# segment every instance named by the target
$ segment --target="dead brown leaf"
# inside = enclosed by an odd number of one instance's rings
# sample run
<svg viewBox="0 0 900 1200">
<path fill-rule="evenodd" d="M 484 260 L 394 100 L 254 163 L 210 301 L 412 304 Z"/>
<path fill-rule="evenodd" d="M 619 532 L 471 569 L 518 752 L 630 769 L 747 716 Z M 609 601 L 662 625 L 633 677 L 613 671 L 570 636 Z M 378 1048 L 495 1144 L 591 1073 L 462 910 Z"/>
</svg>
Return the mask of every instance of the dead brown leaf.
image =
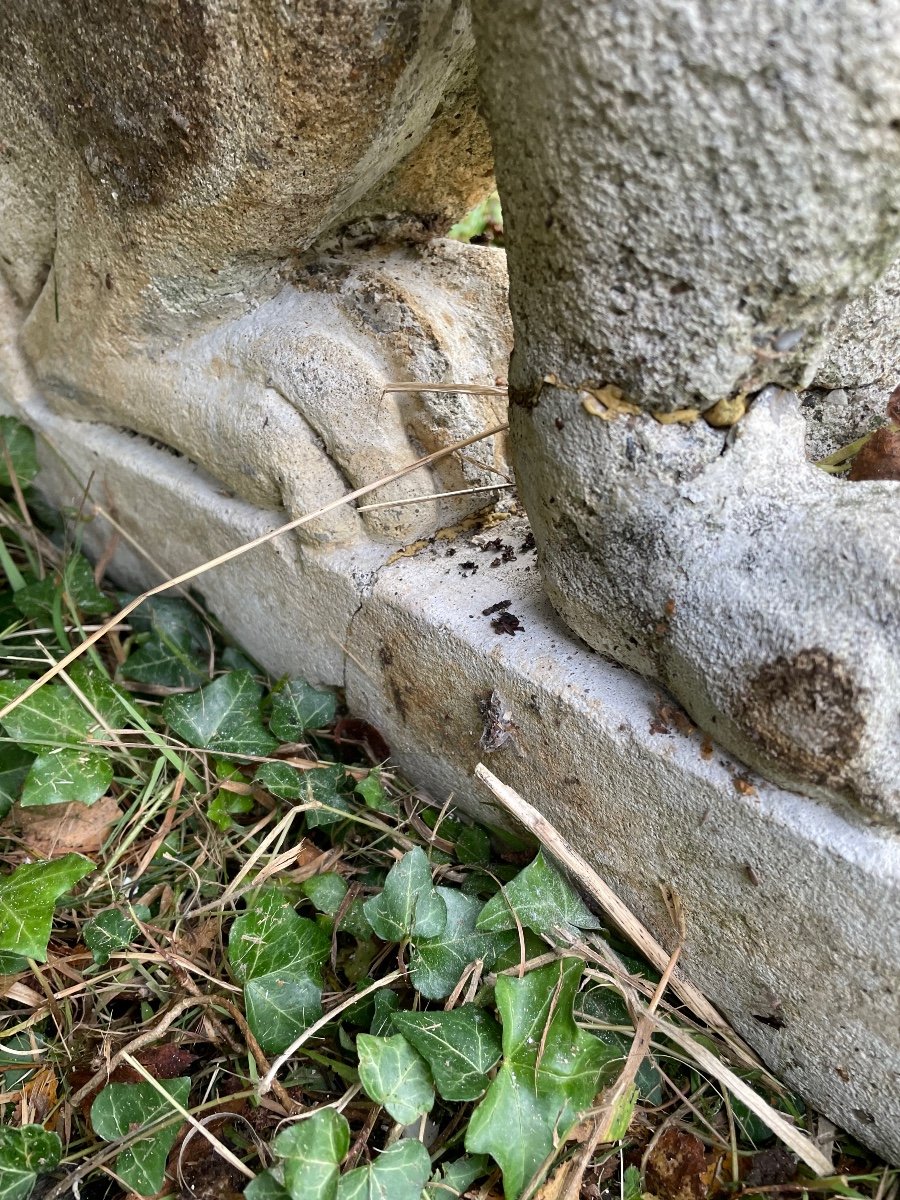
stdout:
<svg viewBox="0 0 900 1200">
<path fill-rule="evenodd" d="M 900 430 L 884 427 L 876 430 L 855 457 L 847 477 L 850 481 L 875 480 L 900 480 Z"/>
<path fill-rule="evenodd" d="M 42 1124 L 51 1132 L 56 1126 L 56 1113 L 51 1121 L 47 1116 L 56 1108 L 57 1098 L 57 1080 L 55 1072 L 51 1067 L 42 1067 L 22 1086 L 17 1111 L 18 1124 Z"/>
<path fill-rule="evenodd" d="M 87 855 L 98 853 L 113 824 L 123 815 L 114 796 L 105 796 L 89 806 L 76 802 L 67 804 L 26 808 L 16 807 L 10 814 L 8 821 L 13 830 L 22 840 L 30 853 L 42 859 L 59 857 L 72 852 Z"/>
<path fill-rule="evenodd" d="M 157 1080 L 170 1079 L 190 1074 L 190 1069 L 198 1056 L 185 1048 L 171 1042 L 163 1042 L 135 1053 L 135 1057 Z"/>
<path fill-rule="evenodd" d="M 219 915 L 198 921 L 191 925 L 185 924 L 174 942 L 174 948 L 188 958 L 195 958 L 201 956 L 218 943 L 221 933 L 222 923 Z"/>
<path fill-rule="evenodd" d="M 662 1200 L 706 1200 L 709 1193 L 710 1172 L 711 1168 L 704 1145 L 695 1135 L 672 1126 L 665 1130 L 650 1152 L 647 1162 L 645 1176 L 647 1190 Z"/>
</svg>

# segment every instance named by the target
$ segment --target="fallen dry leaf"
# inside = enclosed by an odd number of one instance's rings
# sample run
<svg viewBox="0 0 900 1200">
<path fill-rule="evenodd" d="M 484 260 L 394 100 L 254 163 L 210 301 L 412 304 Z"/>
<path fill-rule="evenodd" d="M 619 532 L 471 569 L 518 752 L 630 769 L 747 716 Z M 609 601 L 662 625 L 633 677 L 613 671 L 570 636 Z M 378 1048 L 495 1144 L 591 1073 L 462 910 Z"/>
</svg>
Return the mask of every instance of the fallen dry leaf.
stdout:
<svg viewBox="0 0 900 1200">
<path fill-rule="evenodd" d="M 39 858 L 56 858 L 72 852 L 89 855 L 98 853 L 113 824 L 122 817 L 122 813 L 114 797 L 106 796 L 89 806 L 76 802 L 68 804 L 29 808 L 16 807 L 8 818 L 8 825 L 22 840 L 29 852 Z"/>
<path fill-rule="evenodd" d="M 54 1131 L 58 1114 L 54 1112 L 57 1101 L 57 1080 L 55 1072 L 50 1066 L 39 1069 L 21 1088 L 19 1103 L 17 1107 L 17 1119 L 19 1124 L 42 1124 L 49 1130 Z M 54 1118 L 48 1119 L 52 1112 Z"/>
<path fill-rule="evenodd" d="M 703 1143 L 695 1135 L 671 1126 L 664 1131 L 649 1155 L 645 1171 L 646 1189 L 662 1200 L 705 1200 L 709 1193 L 710 1164 Z"/>
<path fill-rule="evenodd" d="M 847 477 L 850 481 L 875 480 L 889 480 L 900 481 L 900 430 L 884 427 L 876 430 L 855 457 Z"/>
</svg>

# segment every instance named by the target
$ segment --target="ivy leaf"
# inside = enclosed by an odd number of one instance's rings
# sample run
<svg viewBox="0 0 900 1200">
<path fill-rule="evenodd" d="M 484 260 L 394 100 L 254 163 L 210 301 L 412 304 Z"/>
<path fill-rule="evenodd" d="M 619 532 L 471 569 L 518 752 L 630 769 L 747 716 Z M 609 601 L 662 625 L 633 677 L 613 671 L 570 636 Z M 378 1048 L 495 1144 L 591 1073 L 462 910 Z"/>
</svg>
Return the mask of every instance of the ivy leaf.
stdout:
<svg viewBox="0 0 900 1200">
<path fill-rule="evenodd" d="M 319 1110 L 307 1119 L 296 1123 L 279 1133 L 273 1143 L 274 1152 L 284 1159 L 283 1170 L 285 1188 L 292 1200 L 335 1200 L 338 1188 L 339 1166 L 348 1153 L 350 1140 L 349 1125 L 345 1117 L 330 1107 Z"/>
<path fill-rule="evenodd" d="M 69 671 L 70 678 L 89 703 L 109 726 L 116 729 L 128 727 L 131 722 L 130 714 L 119 693 L 105 674 L 94 666 L 81 661 L 74 664 Z"/>
<path fill-rule="evenodd" d="M 491 846 L 490 839 L 486 831 L 479 826 L 465 825 L 455 839 L 455 850 L 457 858 L 460 863 L 486 865 L 490 863 L 491 855 Z"/>
<path fill-rule="evenodd" d="M 56 1133 L 46 1131 L 40 1124 L 30 1124 L 20 1127 L 0 1126 L 0 1200 L 25 1200 L 31 1194 L 38 1176 L 54 1169 L 59 1163 L 62 1152 L 61 1140 Z"/>
<path fill-rule="evenodd" d="M 39 754 L 46 745 L 60 745 L 81 746 L 95 724 L 94 720 L 69 689 L 63 684 L 46 684 L 2 719 L 2 726 L 12 740 Z M 4 705 L 21 694 L 31 683 L 26 680 L 0 682 L 0 704 Z"/>
<path fill-rule="evenodd" d="M 428 999 L 442 999 L 451 994 L 466 967 L 478 958 L 483 959 L 487 968 L 491 967 L 498 954 L 519 946 L 517 933 L 486 934 L 476 931 L 476 921 L 483 904 L 475 897 L 468 896 L 456 889 L 437 887 L 435 891 L 444 902 L 447 916 L 444 928 L 435 937 L 416 937 L 410 955 L 409 971 L 414 987 Z"/>
<path fill-rule="evenodd" d="M 585 990 L 578 995 L 575 1007 L 577 1015 L 587 1017 L 591 1033 L 610 1048 L 618 1050 L 620 1064 L 624 1064 L 632 1042 L 632 1037 L 604 1026 L 630 1026 L 631 1019 L 621 994 L 611 986 L 598 985 Z M 650 1105 L 662 1104 L 664 1097 L 664 1080 L 652 1056 L 648 1056 L 640 1064 L 635 1077 L 635 1082 L 641 1097 Z"/>
<path fill-rule="evenodd" d="M 249 813 L 254 807 L 254 801 L 252 797 L 221 788 L 209 803 L 206 811 L 209 819 L 223 831 L 230 829 L 235 823 L 234 816 Z"/>
<path fill-rule="evenodd" d="M 109 908 L 85 922 L 82 933 L 85 943 L 91 951 L 94 962 L 100 966 L 106 965 L 112 953 L 130 944 L 139 931 L 133 918 L 118 908 Z M 134 905 L 135 914 L 141 921 L 150 917 L 150 910 L 144 905 Z"/>
<path fill-rule="evenodd" d="M 137 682 L 166 687 L 197 687 L 208 680 L 209 640 L 204 623 L 196 611 L 185 601 L 169 597 L 152 597 L 131 617 L 132 625 L 142 639 L 137 649 L 132 652 L 122 668 L 122 675 Z"/>
<path fill-rule="evenodd" d="M 421 1055 L 429 1065 L 439 1095 L 447 1101 L 468 1101 L 478 1099 L 488 1087 L 487 1073 L 501 1058 L 501 1027 L 488 1013 L 471 1003 L 450 1011 L 420 1012 L 398 1012 L 393 1014 L 392 1025 Z"/>
<path fill-rule="evenodd" d="M 464 1156 L 464 1157 L 442 1166 L 433 1176 L 424 1193 L 425 1200 L 450 1200 L 455 1196 L 462 1196 L 475 1180 L 486 1173 L 488 1162 L 487 1156 L 482 1155 Z"/>
<path fill-rule="evenodd" d="M 366 917 L 377 936 L 387 942 L 400 942 L 409 937 L 429 938 L 437 936 L 444 930 L 447 919 L 446 901 L 432 886 L 431 873 L 426 855 L 419 846 L 403 856 L 388 872 L 383 891 L 365 902 L 364 910 Z"/>
<path fill-rule="evenodd" d="M 23 782 L 34 759 L 34 755 L 13 743 L 0 743 L 0 819 L 5 816 L 19 795 Z"/>
<path fill-rule="evenodd" d="M 359 795 L 367 807 L 380 813 L 396 815 L 398 811 L 397 805 L 386 793 L 380 778 L 380 772 L 379 768 L 373 768 L 368 775 L 357 783 L 354 789 L 355 794 Z"/>
<path fill-rule="evenodd" d="M 255 674 L 261 674 L 259 666 L 245 653 L 232 645 L 225 645 L 219 657 L 219 664 L 222 670 L 247 670 Z"/>
<path fill-rule="evenodd" d="M 276 1175 L 276 1171 L 280 1172 L 280 1168 L 273 1170 L 265 1170 L 257 1174 L 256 1178 L 248 1183 L 243 1193 L 244 1200 L 290 1200 L 289 1194 Z"/>
<path fill-rule="evenodd" d="M 421 1142 L 411 1139 L 405 1139 L 396 1143 L 367 1166 L 350 1171 L 340 1179 L 336 1200 L 420 1200 L 423 1188 L 431 1173 L 431 1164 L 428 1152 Z"/>
<path fill-rule="evenodd" d="M 272 693 L 272 707 L 269 725 L 272 733 L 284 743 L 300 741 L 307 730 L 324 728 L 333 722 L 336 712 L 336 699 L 333 693 L 315 689 L 301 679 L 289 679 L 282 684 Z"/>
<path fill-rule="evenodd" d="M 399 997 L 396 993 L 388 989 L 383 989 L 375 992 L 372 1010 L 372 1016 L 369 1033 L 378 1037 L 382 1037 L 392 1032 L 392 1019 L 399 1006 Z"/>
<path fill-rule="evenodd" d="M 261 717 L 262 688 L 248 671 L 238 671 L 221 676 L 196 693 L 169 696 L 163 707 L 164 717 L 174 732 L 191 746 L 217 751 L 254 756 L 268 754 L 278 746 L 264 728 Z"/>
<path fill-rule="evenodd" d="M 26 584 L 15 593 L 15 605 L 24 616 L 34 619 L 40 619 L 52 616 L 58 592 L 63 591 L 77 610 L 86 615 L 104 615 L 112 610 L 112 602 L 100 589 L 95 582 L 92 565 L 82 554 L 72 554 L 61 567 L 43 579 Z"/>
<path fill-rule="evenodd" d="M 0 950 L 44 962 L 51 929 L 52 918 L 56 900 L 87 874 L 94 870 L 94 864 L 80 854 L 72 853 L 54 860 L 22 865 L 0 879 Z"/>
<path fill-rule="evenodd" d="M 91 1120 L 94 1131 L 106 1141 L 114 1141 L 163 1117 L 173 1115 L 175 1110 L 150 1083 L 109 1083 L 100 1091 L 91 1108 Z M 140 1139 L 117 1155 L 115 1171 L 140 1196 L 155 1196 L 163 1185 L 167 1158 L 183 1122 L 178 1120 Z M 191 1084 L 189 1076 L 159 1081 L 160 1086 L 183 1107 L 188 1103 Z"/>
<path fill-rule="evenodd" d="M 276 1054 L 287 1048 L 294 1038 L 321 1015 L 321 968 L 330 953 L 330 937 L 318 924 L 299 916 L 278 890 L 267 890 L 260 895 L 252 909 L 235 920 L 229 936 L 229 959 L 234 977 L 243 985 L 247 1020 L 265 1052 Z"/>
<path fill-rule="evenodd" d="M 104 755 L 83 749 L 55 748 L 35 759 L 28 773 L 21 795 L 22 807 L 41 806 L 77 802 L 87 805 L 92 804 L 106 793 L 114 777 L 112 765 Z"/>
<path fill-rule="evenodd" d="M 359 1077 L 366 1094 L 377 1103 L 382 1104 L 393 1118 L 402 1125 L 408 1125 L 433 1107 L 435 1096 L 430 1073 L 424 1060 L 403 1036 L 379 1037 L 360 1033 L 357 1038 L 357 1050 L 359 1058 Z"/>
<path fill-rule="evenodd" d="M 279 798 L 295 803 L 318 803 L 339 811 L 313 810 L 306 813 L 306 823 L 309 828 L 337 823 L 350 808 L 339 792 L 346 779 L 346 773 L 343 767 L 336 765 L 306 769 L 296 768 L 285 762 L 268 762 L 261 765 L 256 774 L 254 782 Z"/>
<path fill-rule="evenodd" d="M 348 886 L 342 877 L 336 872 L 325 872 L 308 878 L 300 886 L 300 891 L 310 900 L 317 911 L 332 916 L 337 913 L 348 890 Z"/>
<path fill-rule="evenodd" d="M 312 1024 L 322 1015 L 321 988 L 308 974 L 288 971 L 276 971 L 249 979 L 243 986 L 247 1020 L 256 1039 L 266 1054 L 278 1054 L 287 1049 L 298 1035 Z"/>
<path fill-rule="evenodd" d="M 577 959 L 570 957 L 531 972 L 522 979 L 499 975 L 495 995 L 503 1026 L 503 1062 L 486 1095 L 471 1116 L 465 1142 L 467 1151 L 489 1153 L 502 1169 L 506 1197 L 516 1198 L 558 1141 L 563 1139 L 596 1095 L 602 1071 L 615 1052 L 578 1028 L 573 1017 L 573 1005 L 584 963 Z"/>
<path fill-rule="evenodd" d="M 309 977 L 321 985 L 321 967 L 330 954 L 330 937 L 315 922 L 299 916 L 279 891 L 272 889 L 261 893 L 251 909 L 237 918 L 232 925 L 229 936 L 228 953 L 232 971 L 238 983 L 245 984 L 250 980 L 275 972 L 288 972 Z"/>
<path fill-rule="evenodd" d="M 37 473 L 38 467 L 34 434 L 26 425 L 10 416 L 0 416 L 0 439 L 8 454 L 20 486 L 24 487 L 31 482 Z M 6 454 L 0 451 L 0 486 L 11 486 L 11 480 Z"/>
<path fill-rule="evenodd" d="M 21 956 L 9 953 L 0 952 L 0 977 L 16 975 L 29 969 L 29 960 Z"/>
<path fill-rule="evenodd" d="M 544 858 L 543 852 L 539 851 L 537 857 L 486 904 L 477 922 L 477 929 L 486 933 L 516 928 L 516 916 L 522 925 L 540 935 L 550 933 L 559 925 L 574 934 L 580 929 L 596 929 L 601 927 L 600 921 L 586 907 L 576 893 L 557 871 Z"/>
</svg>

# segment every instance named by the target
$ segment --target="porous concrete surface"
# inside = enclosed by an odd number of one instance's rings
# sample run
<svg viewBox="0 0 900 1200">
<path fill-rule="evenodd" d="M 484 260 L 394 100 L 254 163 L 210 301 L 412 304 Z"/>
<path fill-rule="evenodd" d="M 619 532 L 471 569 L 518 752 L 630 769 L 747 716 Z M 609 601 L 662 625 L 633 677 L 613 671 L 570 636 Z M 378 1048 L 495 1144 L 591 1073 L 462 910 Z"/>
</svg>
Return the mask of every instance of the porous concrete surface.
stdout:
<svg viewBox="0 0 900 1200">
<path fill-rule="evenodd" d="M 671 884 L 683 899 L 689 932 L 683 967 L 793 1089 L 888 1158 L 900 1159 L 900 1047 L 896 987 L 900 971 L 900 845 L 895 834 L 764 782 L 692 728 L 683 713 L 655 688 L 592 651 L 562 626 L 543 594 L 524 522 L 513 518 L 386 566 L 384 547 L 316 550 L 285 537 L 199 579 L 196 590 L 239 643 L 273 674 L 298 673 L 316 683 L 345 686 L 348 706 L 383 731 L 398 765 L 417 783 L 496 823 L 498 815 L 471 773 L 479 758 L 545 813 L 668 947 L 675 942 L 658 884 Z M 113 568 L 131 588 L 160 580 L 280 523 L 282 516 L 221 495 L 219 486 L 194 466 L 132 435 L 39 412 L 33 399 L 30 414 L 68 457 L 74 478 L 44 446 L 42 483 L 51 498 L 76 504 L 92 471 L 91 495 L 114 508 L 120 525 L 154 555 L 158 569 L 120 539 Z M 496 691 L 510 739 L 494 753 L 483 749 L 484 719 L 480 704 Z M 98 520 L 84 527 L 87 547 L 105 548 L 111 532 Z M 493 626 L 504 611 L 511 615 L 522 628 L 509 635 Z M 508 607 L 486 616 L 483 610 L 508 599 Z"/>
<path fill-rule="evenodd" d="M 900 486 L 893 482 L 848 483 L 818 469 L 805 459 L 805 426 L 797 396 L 771 387 L 757 397 L 746 416 L 731 431 L 712 430 L 701 420 L 685 426 L 662 426 L 645 413 L 604 421 L 586 411 L 576 391 L 546 386 L 534 406 L 511 409 L 512 444 L 527 470 L 518 472 L 522 495 L 533 524 L 548 592 L 563 617 L 589 644 L 667 686 L 698 723 L 745 762 L 780 783 L 860 811 L 900 829 L 900 543 Z"/>
<path fill-rule="evenodd" d="M 886 397 L 884 385 L 877 384 L 866 387 L 813 388 L 801 397 L 801 411 L 806 423 L 806 457 L 814 463 L 832 454 L 886 423 Z M 900 382 L 900 369 L 893 378 Z"/>
<path fill-rule="evenodd" d="M 878 281 L 900 256 L 900 3 L 845 0 L 824 6 L 816 0 L 670 0 L 628 7 L 599 0 L 510 1 L 473 0 L 476 45 L 505 218 L 516 348 L 510 380 L 514 392 L 529 397 L 548 371 L 571 383 L 592 378 L 620 386 L 635 404 L 653 409 L 706 408 L 721 398 L 773 382 L 800 389 L 812 384 L 820 366 L 832 388 L 873 382 L 896 357 L 896 272 L 880 292 Z"/>
<path fill-rule="evenodd" d="M 783 785 L 847 804 L 900 827 L 900 548 L 900 488 L 894 483 L 849 485 L 818 472 L 805 460 L 802 420 L 787 389 L 880 387 L 885 401 L 896 384 L 900 161 L 900 4 L 766 0 L 750 5 L 719 0 L 682 0 L 626 7 L 601 0 L 509 1 L 474 0 L 476 43 L 505 219 L 515 346 L 510 368 L 510 445 L 522 497 L 533 524 L 549 596 L 571 627 L 594 647 L 669 687 L 697 722 L 739 757 Z M 697 412 L 738 394 L 757 395 L 749 414 L 727 435 L 696 422 Z M 603 421 L 590 414 L 590 391 L 613 384 L 638 415 Z M 646 416 L 680 410 L 693 427 L 657 426 Z M 828 429 L 855 432 L 852 404 Z"/>
</svg>

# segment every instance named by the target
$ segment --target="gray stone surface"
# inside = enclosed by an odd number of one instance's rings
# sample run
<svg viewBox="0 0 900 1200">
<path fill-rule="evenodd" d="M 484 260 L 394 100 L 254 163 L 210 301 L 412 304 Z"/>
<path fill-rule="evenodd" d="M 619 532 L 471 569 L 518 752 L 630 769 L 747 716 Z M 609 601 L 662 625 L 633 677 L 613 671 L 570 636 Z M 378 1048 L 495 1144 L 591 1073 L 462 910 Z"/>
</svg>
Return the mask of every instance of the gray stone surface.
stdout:
<svg viewBox="0 0 900 1200">
<path fill-rule="evenodd" d="M 500 251 L 439 240 L 426 247 L 386 248 L 376 257 L 348 249 L 295 269 L 272 298 L 247 298 L 244 314 L 130 354 L 99 352 L 90 359 L 88 374 L 75 380 L 72 373 L 82 365 L 52 323 L 44 332 L 50 341 L 37 345 L 32 312 L 25 324 L 24 344 L 41 390 L 55 410 L 86 422 L 98 420 L 148 436 L 190 459 L 242 499 L 300 515 L 353 488 L 384 476 L 415 457 L 503 421 L 505 405 L 494 396 L 422 393 L 381 394 L 388 381 L 409 380 L 492 383 L 506 368 L 509 350 L 505 265 Z M 300 531 L 305 539 L 348 542 L 365 535 L 409 541 L 482 505 L 482 496 L 379 510 L 363 519 L 344 509 Z M 488 442 L 473 448 L 464 464 L 446 460 L 425 478 L 403 479 L 378 491 L 374 502 L 497 482 L 491 468 L 504 467 L 500 442 Z M 81 328 L 77 344 L 89 356 L 93 336 Z"/>
<path fill-rule="evenodd" d="M 471 780 L 479 759 L 541 810 L 669 947 L 675 937 L 658 885 L 670 883 L 684 901 L 688 932 L 685 969 L 785 1081 L 892 1160 L 900 1156 L 900 1039 L 896 990 L 900 967 L 900 845 L 895 835 L 846 819 L 808 798 L 777 790 L 696 731 L 667 696 L 580 644 L 557 619 L 540 588 L 533 553 L 521 553 L 522 527 L 493 526 L 482 542 L 499 538 L 517 552 L 516 562 L 490 567 L 497 552 L 456 544 L 456 554 L 406 561 L 384 570 L 352 625 L 353 658 L 347 665 L 347 696 L 354 709 L 375 722 L 412 778 L 427 780 L 440 800 L 446 795 L 475 810 L 493 798 Z M 496 691 L 513 727 L 508 745 L 485 758 L 480 702 Z M 505 598 L 524 629 L 512 636 L 496 633 L 482 610 Z M 461 557 L 479 565 L 475 574 L 458 570 Z"/>
<path fill-rule="evenodd" d="M 488 250 L 454 245 L 409 247 L 442 232 L 490 188 L 491 162 L 488 134 L 476 107 L 474 50 L 468 10 L 452 0 L 347 0 L 323 16 L 319 5 L 219 1 L 113 8 L 93 0 L 51 0 L 50 5 L 10 5 L 0 13 L 0 228 L 3 244 L 0 271 L 22 323 L 20 346 L 48 404 L 59 412 L 140 432 L 187 456 L 242 498 L 297 513 L 351 485 L 376 479 L 419 447 L 435 448 L 484 426 L 496 402 L 457 396 L 438 406 L 430 395 L 381 398 L 384 380 L 489 381 L 506 370 L 509 348 L 504 269 Z M 347 514 L 305 531 L 312 538 L 347 541 L 363 533 L 402 539 L 466 512 L 467 501 L 378 512 L 361 523 Z M 436 470 L 429 492 L 488 482 L 491 476 L 470 462 Z M 408 484 L 400 481 L 385 497 L 408 498 Z M 500 447 L 477 450 L 494 467 Z"/>
<path fill-rule="evenodd" d="M 606 422 L 586 413 L 576 393 L 547 388 L 540 403 L 518 421 L 518 454 L 531 468 L 520 480 L 542 553 L 541 562 L 551 599 L 571 626 L 593 646 L 668 686 L 695 720 L 745 761 L 775 778 L 900 827 L 900 540 L 896 535 L 900 505 L 897 484 L 853 484 L 827 475 L 804 459 L 804 425 L 795 396 L 774 388 L 763 394 L 731 434 L 704 425 L 662 426 L 644 414 Z"/>
<path fill-rule="evenodd" d="M 865 384 L 885 400 L 897 381 L 897 256 L 900 245 L 899 5 L 861 2 L 660 3 L 627 7 L 598 0 L 475 2 L 476 38 L 505 214 L 515 346 L 510 372 L 511 446 L 524 501 L 533 522 L 548 592 L 565 619 L 590 644 L 669 687 L 697 722 L 746 762 L 780 782 L 900 827 L 900 486 L 894 482 L 855 484 L 827 477 L 806 462 L 797 397 L 772 385 L 801 389 L 816 381 L 834 391 Z M 740 393 L 757 394 L 749 413 L 729 432 L 707 428 L 696 412 Z M 828 426 L 831 441 L 850 441 L 859 428 L 853 404 Z M 631 414 L 596 413 L 596 390 L 616 386 Z M 691 425 L 653 423 L 669 410 L 683 410 Z"/>
<path fill-rule="evenodd" d="M 776 383 L 795 388 L 810 385 L 821 365 L 831 387 L 870 382 L 896 360 L 896 303 L 883 301 L 897 284 L 868 292 L 900 253 L 900 3 L 847 0 L 825 6 L 812 0 L 658 2 L 629 6 L 597 0 L 473 2 L 482 82 L 506 221 L 517 350 L 512 383 L 529 396 L 547 371 L 573 383 L 592 378 L 618 385 L 639 406 L 666 409 L 706 407 L 736 391 Z M 856 320 L 879 307 L 894 319 L 868 325 L 862 349 Z M 852 378 L 841 378 L 835 358 L 860 357 Z M 858 297 L 852 330 L 840 324 L 841 309 Z"/>
</svg>

